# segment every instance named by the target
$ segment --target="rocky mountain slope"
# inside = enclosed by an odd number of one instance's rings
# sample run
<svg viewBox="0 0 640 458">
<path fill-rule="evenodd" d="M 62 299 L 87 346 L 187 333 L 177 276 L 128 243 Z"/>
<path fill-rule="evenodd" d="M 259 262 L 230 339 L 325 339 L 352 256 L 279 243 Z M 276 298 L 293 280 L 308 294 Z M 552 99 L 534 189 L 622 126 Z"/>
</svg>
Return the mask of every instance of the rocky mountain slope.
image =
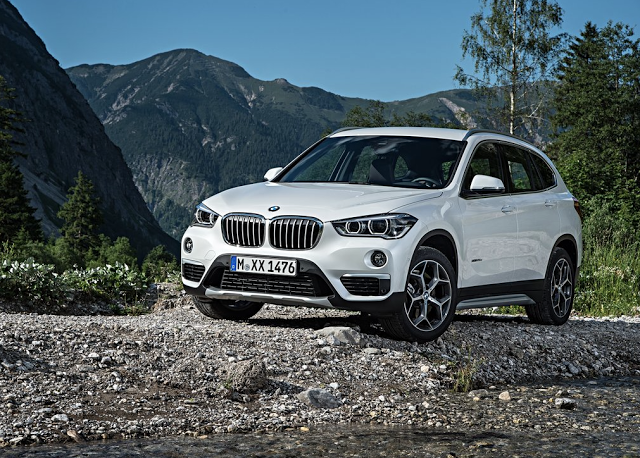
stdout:
<svg viewBox="0 0 640 458">
<path fill-rule="evenodd" d="M 23 126 L 26 132 L 15 137 L 23 144 L 19 149 L 28 156 L 18 161 L 25 178 L 25 184 L 32 202 L 47 234 L 55 233 L 60 224 L 56 216 L 59 206 L 64 202 L 67 191 L 80 169 L 93 181 L 97 193 L 102 200 L 105 223 L 103 229 L 110 236 L 128 236 L 141 255 L 157 244 L 164 244 L 177 252 L 177 244 L 160 228 L 134 185 L 132 174 L 122 156 L 120 149 L 111 142 L 93 111 L 55 59 L 49 54 L 44 44 L 9 1 L 0 0 L 0 74 L 5 77 L 9 86 L 16 88 L 15 108 L 21 111 L 30 121 Z"/>
<path fill-rule="evenodd" d="M 298 87 L 282 79 L 263 81 L 254 78 L 238 65 L 192 50 L 182 49 L 164 53 L 127 65 L 83 65 L 67 69 L 68 74 L 104 124 L 107 134 L 122 150 L 140 192 L 163 228 L 177 238 L 188 223 L 194 205 L 207 196 L 227 188 L 261 180 L 264 173 L 268 168 L 285 164 L 318 139 L 327 127 L 337 128 L 349 110 L 357 105 L 367 106 L 368 100 L 342 97 L 315 87 Z M 476 103 L 464 89 L 389 104 L 390 109 L 402 115 L 410 110 L 423 112 L 455 122 L 459 113 Z"/>
</svg>

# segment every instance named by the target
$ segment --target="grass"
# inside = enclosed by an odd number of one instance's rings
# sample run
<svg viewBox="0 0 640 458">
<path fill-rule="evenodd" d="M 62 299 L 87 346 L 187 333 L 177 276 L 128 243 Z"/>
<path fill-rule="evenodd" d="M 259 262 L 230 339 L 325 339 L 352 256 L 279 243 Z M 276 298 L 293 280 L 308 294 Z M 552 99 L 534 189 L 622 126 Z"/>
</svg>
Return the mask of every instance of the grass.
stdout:
<svg viewBox="0 0 640 458">
<path fill-rule="evenodd" d="M 473 379 L 481 363 L 481 361 L 472 357 L 470 348 L 466 348 L 467 354 L 457 365 L 457 369 L 453 377 L 453 385 L 451 389 L 453 392 L 462 393 L 468 393 L 473 387 L 474 380 Z"/>
<path fill-rule="evenodd" d="M 630 245 L 624 246 L 609 244 L 610 245 L 589 247 L 585 252 L 584 260 L 581 268 L 574 305 L 575 310 L 581 314 L 592 316 L 640 315 L 640 246 L 637 242 Z"/>
</svg>

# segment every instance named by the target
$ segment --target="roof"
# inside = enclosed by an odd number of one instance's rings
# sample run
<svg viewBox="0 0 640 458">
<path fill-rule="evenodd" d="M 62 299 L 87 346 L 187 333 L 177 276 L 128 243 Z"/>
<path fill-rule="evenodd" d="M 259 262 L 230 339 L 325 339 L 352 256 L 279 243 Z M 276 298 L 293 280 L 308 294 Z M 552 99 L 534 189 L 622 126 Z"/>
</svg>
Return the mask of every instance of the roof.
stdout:
<svg viewBox="0 0 640 458">
<path fill-rule="evenodd" d="M 467 130 L 443 128 L 415 127 L 378 127 L 372 128 L 344 127 L 333 132 L 329 137 L 369 136 L 407 136 L 433 138 L 452 140 L 463 141 L 474 135 L 486 135 L 507 137 L 525 144 L 529 147 L 536 148 L 525 140 L 514 135 L 493 130 L 485 129 L 473 129 Z"/>
<path fill-rule="evenodd" d="M 409 136 L 418 137 L 437 138 L 462 141 L 467 137 L 467 130 L 437 128 L 415 127 L 377 127 L 375 128 L 345 128 L 337 131 L 330 135 L 330 137 L 370 136 Z"/>
</svg>

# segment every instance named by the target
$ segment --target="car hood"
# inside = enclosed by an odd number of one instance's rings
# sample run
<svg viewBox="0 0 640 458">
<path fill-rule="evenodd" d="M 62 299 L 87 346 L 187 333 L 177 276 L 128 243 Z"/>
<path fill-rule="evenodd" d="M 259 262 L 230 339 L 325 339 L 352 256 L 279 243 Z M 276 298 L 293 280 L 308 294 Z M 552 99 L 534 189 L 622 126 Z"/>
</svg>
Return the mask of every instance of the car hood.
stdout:
<svg viewBox="0 0 640 458">
<path fill-rule="evenodd" d="M 206 199 L 203 203 L 212 210 L 223 216 L 229 213 L 250 213 L 263 215 L 267 217 L 299 215 L 315 217 L 324 222 L 354 217 L 387 213 L 406 205 L 442 196 L 441 190 L 413 189 L 368 185 L 359 185 L 340 183 L 281 183 L 263 182 L 230 189 Z M 280 207 L 275 211 L 268 211 L 273 207 Z"/>
</svg>

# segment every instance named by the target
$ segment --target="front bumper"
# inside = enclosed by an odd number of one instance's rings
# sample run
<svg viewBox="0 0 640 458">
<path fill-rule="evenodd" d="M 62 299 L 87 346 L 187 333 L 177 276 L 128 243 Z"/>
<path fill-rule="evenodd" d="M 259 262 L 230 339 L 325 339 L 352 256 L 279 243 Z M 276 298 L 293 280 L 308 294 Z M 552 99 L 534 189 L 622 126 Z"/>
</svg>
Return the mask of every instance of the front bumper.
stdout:
<svg viewBox="0 0 640 458">
<path fill-rule="evenodd" d="M 398 310 L 404 304 L 405 292 L 391 293 L 373 297 L 377 300 L 371 300 L 371 296 L 366 296 L 367 300 L 350 301 L 343 298 L 334 290 L 326 277 L 316 265 L 307 260 L 298 260 L 301 274 L 308 275 L 318 284 L 316 289 L 320 294 L 313 296 L 306 296 L 268 292 L 235 290 L 222 287 L 222 275 L 229 269 L 230 255 L 223 255 L 214 261 L 198 286 L 189 286 L 183 277 L 184 288 L 188 294 L 204 298 L 222 300 L 242 300 L 291 306 L 302 306 L 324 308 L 332 308 L 364 312 L 377 316 L 387 316 Z M 384 278 L 380 278 L 380 283 L 386 285 Z M 382 286 L 382 290 L 388 290 L 388 286 Z"/>
<path fill-rule="evenodd" d="M 371 237 L 342 237 L 328 223 L 318 245 L 311 250 L 280 250 L 267 245 L 256 248 L 230 246 L 223 240 L 219 227 L 210 228 L 190 227 L 184 235 L 182 245 L 182 264 L 190 266 L 198 266 L 203 273 L 200 281 L 191 281 L 183 276 L 183 283 L 187 293 L 204 298 L 224 300 L 244 300 L 285 305 L 333 308 L 360 311 L 379 316 L 389 315 L 403 307 L 408 266 L 414 249 L 410 236 L 395 240 L 387 240 Z M 299 275 L 312 277 L 316 293 L 300 295 L 258 287 L 251 290 L 242 290 L 220 279 L 225 271 L 229 274 L 230 257 L 233 255 L 294 259 L 298 261 Z M 352 279 L 376 279 L 380 287 L 378 294 L 359 295 L 351 293 L 343 281 L 346 276 Z M 382 251 L 387 257 L 387 263 L 381 268 L 374 267 L 369 259 L 375 250 Z M 191 239 L 193 248 L 189 254 L 185 250 L 185 242 L 187 238 Z M 264 277 L 260 281 L 277 283 L 280 278 Z"/>
</svg>

